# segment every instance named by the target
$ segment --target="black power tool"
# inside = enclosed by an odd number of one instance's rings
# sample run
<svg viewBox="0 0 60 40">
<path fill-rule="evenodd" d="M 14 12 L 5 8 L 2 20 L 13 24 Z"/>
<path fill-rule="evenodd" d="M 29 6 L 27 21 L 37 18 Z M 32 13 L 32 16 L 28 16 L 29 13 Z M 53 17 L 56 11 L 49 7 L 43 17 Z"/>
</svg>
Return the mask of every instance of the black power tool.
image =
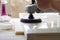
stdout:
<svg viewBox="0 0 60 40">
<path fill-rule="evenodd" d="M 41 23 L 43 21 L 40 19 L 35 19 L 33 15 L 35 12 L 39 13 L 41 11 L 36 7 L 35 0 L 32 0 L 32 4 L 31 4 L 27 6 L 26 5 L 26 10 L 29 14 L 29 15 L 28 19 L 21 19 L 21 22 L 26 23 Z"/>
</svg>

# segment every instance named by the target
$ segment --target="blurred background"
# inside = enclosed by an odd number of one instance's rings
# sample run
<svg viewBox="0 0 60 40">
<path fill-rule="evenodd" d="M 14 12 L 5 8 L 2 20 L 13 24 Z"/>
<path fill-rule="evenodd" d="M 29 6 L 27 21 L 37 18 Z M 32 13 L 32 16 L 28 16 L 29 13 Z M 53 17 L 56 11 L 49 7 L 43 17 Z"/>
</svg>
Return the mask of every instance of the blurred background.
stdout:
<svg viewBox="0 0 60 40">
<path fill-rule="evenodd" d="M 19 15 L 18 17 L 19 13 L 25 13 L 25 6 L 31 3 L 31 0 L 7 0 L 8 3 L 6 5 L 7 14 L 12 17 L 15 18 L 19 17 Z M 1 2 L 0 4 L 0 13 L 1 11 Z"/>
<path fill-rule="evenodd" d="M 31 0 L 7 0 L 8 3 L 6 5 L 7 14 L 12 17 L 14 18 L 18 18 L 19 17 L 19 13 L 25 13 L 26 12 L 25 9 L 26 5 L 27 5 L 31 4 Z M 57 11 L 48 10 L 46 11 L 44 12 L 55 12 Z M 1 11 L 1 1 L 0 3 L 0 13 Z"/>
</svg>

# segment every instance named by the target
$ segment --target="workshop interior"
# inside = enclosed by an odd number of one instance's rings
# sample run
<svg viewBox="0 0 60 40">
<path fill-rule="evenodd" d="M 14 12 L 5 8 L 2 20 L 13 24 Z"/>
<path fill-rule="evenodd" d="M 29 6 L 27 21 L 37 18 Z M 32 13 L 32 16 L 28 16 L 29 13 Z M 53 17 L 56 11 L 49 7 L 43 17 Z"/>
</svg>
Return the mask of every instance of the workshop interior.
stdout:
<svg viewBox="0 0 60 40">
<path fill-rule="evenodd" d="M 47 0 L 0 0 L 0 40 L 60 40 L 60 14 L 59 10 L 58 12 L 56 7 L 56 10 L 53 9 L 48 8 L 50 9 L 47 8 L 50 6 L 46 5 L 51 1 Z M 55 1 L 58 3 L 60 3 L 60 2 L 57 2 L 57 0 Z M 47 10 L 42 10 L 45 9 Z M 58 5 L 60 4 L 56 4 Z"/>
</svg>

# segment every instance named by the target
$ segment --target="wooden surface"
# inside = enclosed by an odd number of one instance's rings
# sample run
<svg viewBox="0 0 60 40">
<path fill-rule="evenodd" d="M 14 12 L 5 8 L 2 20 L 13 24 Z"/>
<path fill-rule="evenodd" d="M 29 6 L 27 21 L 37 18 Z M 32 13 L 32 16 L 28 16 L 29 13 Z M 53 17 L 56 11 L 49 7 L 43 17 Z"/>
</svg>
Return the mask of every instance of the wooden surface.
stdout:
<svg viewBox="0 0 60 40">
<path fill-rule="evenodd" d="M 35 34 L 27 34 L 27 40 L 60 40 L 60 33 L 37 33 Z"/>
<path fill-rule="evenodd" d="M 16 32 L 16 35 L 24 35 L 24 32 Z"/>
</svg>

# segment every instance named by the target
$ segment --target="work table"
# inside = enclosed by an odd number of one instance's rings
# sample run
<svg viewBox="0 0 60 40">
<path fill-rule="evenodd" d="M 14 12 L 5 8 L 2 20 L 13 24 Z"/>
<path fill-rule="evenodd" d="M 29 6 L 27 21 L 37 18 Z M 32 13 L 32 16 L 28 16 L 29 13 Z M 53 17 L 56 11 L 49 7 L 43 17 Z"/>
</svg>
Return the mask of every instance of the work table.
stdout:
<svg viewBox="0 0 60 40">
<path fill-rule="evenodd" d="M 60 18 L 60 15 L 57 15 L 57 14 L 52 14 L 52 15 L 48 14 L 46 15 L 46 14 L 41 14 L 41 15 L 40 14 L 37 14 L 33 16 L 37 18 L 41 18 L 42 19 L 42 22 L 41 23 L 35 23 L 33 24 L 33 23 L 22 23 L 24 25 L 24 29 L 26 30 L 24 31 L 25 37 L 26 40 L 60 40 L 60 24 L 59 23 L 60 23 L 60 21 L 57 21 L 60 20 L 59 18 Z M 20 20 L 21 18 L 27 18 L 28 17 L 28 14 L 24 14 L 24 13 L 20 14 Z M 22 15 L 24 15 L 23 17 Z M 38 15 L 40 15 L 38 16 Z M 48 17 L 50 17 L 48 18 Z M 36 16 L 37 15 L 37 16 Z M 25 17 L 24 16 L 25 16 Z M 48 19 L 48 20 L 47 20 Z M 56 20 L 57 19 L 57 20 Z M 46 20 L 47 20 L 47 21 Z"/>
<path fill-rule="evenodd" d="M 48 17 L 45 14 L 42 16 L 42 13 L 41 16 L 39 16 L 41 18 L 43 19 L 43 22 L 42 23 L 35 23 L 35 24 L 32 23 L 32 24 L 29 23 L 27 24 L 27 23 L 22 23 L 22 22 L 20 22 L 20 20 L 21 18 L 24 17 L 24 16 L 22 16 L 23 15 L 23 13 L 21 13 L 20 18 L 13 18 L 11 19 L 11 22 L 13 24 L 13 30 L 10 30 L 10 31 L 0 31 L 0 40 L 5 40 L 6 39 L 6 40 L 20 40 L 21 39 L 21 40 L 60 40 L 60 27 L 56 27 L 56 24 L 55 27 L 51 27 L 52 26 L 48 27 L 49 26 L 48 23 L 44 22 L 45 19 Z M 23 32 L 24 33 L 24 36 L 23 35 L 19 35 L 17 36 L 17 35 L 15 35 L 16 32 Z M 25 16 L 29 16 L 27 14 L 24 13 Z M 56 15 L 55 13 L 54 15 Z M 38 16 L 36 16 L 37 18 Z M 38 14 L 37 14 L 38 15 Z M 57 14 L 58 15 L 58 14 Z M 44 15 L 45 15 L 45 16 Z M 44 17 L 43 17 L 44 16 Z M 59 21 L 58 21 L 59 22 Z"/>
</svg>

